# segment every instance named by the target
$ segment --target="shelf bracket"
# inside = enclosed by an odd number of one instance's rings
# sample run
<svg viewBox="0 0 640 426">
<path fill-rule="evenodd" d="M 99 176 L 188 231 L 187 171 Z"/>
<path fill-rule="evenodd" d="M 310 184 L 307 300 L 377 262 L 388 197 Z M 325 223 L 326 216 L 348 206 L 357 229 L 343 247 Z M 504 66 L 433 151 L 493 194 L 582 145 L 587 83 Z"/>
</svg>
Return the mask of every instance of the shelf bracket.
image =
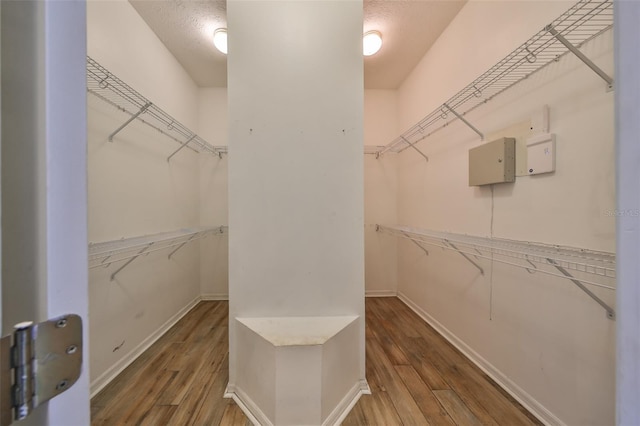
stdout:
<svg viewBox="0 0 640 426">
<path fill-rule="evenodd" d="M 472 264 L 480 271 L 481 275 L 484 275 L 484 271 L 482 267 L 468 256 L 457 248 L 454 244 L 445 239 L 442 239 L 443 243 L 448 246 L 455 250 L 469 262 Z"/>
<path fill-rule="evenodd" d="M 125 268 L 137 258 L 150 248 L 154 243 L 155 242 L 151 242 L 137 253 L 135 256 L 130 259 L 123 265 L 113 273 L 112 274 L 110 278 L 112 282 L 114 280 L 116 275 Z"/>
<path fill-rule="evenodd" d="M 429 251 L 416 241 L 410 236 L 406 233 L 403 232 L 402 234 L 408 239 L 412 242 L 423 251 L 428 257 L 429 255 Z"/>
<path fill-rule="evenodd" d="M 421 151 L 416 147 L 414 143 L 412 143 L 403 136 L 400 136 L 403 141 L 407 143 L 410 147 L 417 151 L 419 154 L 425 158 L 428 163 L 429 159 L 422 151 Z"/>
<path fill-rule="evenodd" d="M 134 120 L 137 118 L 149 108 L 152 104 L 151 102 L 148 102 L 136 113 L 117 129 L 112 133 L 110 134 L 108 138 L 109 142 L 113 142 L 113 140 L 114 136 L 118 133 Z"/>
<path fill-rule="evenodd" d="M 171 256 L 174 254 L 183 247 L 196 237 L 199 233 L 195 234 L 192 235 L 192 236 L 188 238 L 189 239 L 181 244 L 168 255 L 168 259 L 171 259 Z"/>
<path fill-rule="evenodd" d="M 196 136 L 196 134 L 194 134 L 177 149 L 167 158 L 167 162 L 169 162 L 172 157 L 189 144 Z"/>
<path fill-rule="evenodd" d="M 608 91 L 613 90 L 614 82 L 613 78 L 611 77 L 593 62 L 582 53 L 579 49 L 570 42 L 563 36 L 551 25 L 548 25 L 544 28 L 557 39 L 561 43 L 566 47 L 586 65 L 590 68 L 604 80 L 607 84 Z"/>
<path fill-rule="evenodd" d="M 564 275 L 571 281 L 588 295 L 605 309 L 607 318 L 615 321 L 615 312 L 613 308 L 612 308 L 596 295 L 591 291 L 582 283 L 578 280 L 573 277 L 566 269 L 559 265 L 552 259 L 546 258 L 547 262 L 553 266 Z"/>
<path fill-rule="evenodd" d="M 480 136 L 482 141 L 484 141 L 484 136 L 482 132 L 481 132 L 464 118 L 463 116 L 459 114 L 454 110 L 447 104 L 446 103 L 442 105 L 445 107 L 451 112 L 459 119 L 471 129 Z"/>
</svg>

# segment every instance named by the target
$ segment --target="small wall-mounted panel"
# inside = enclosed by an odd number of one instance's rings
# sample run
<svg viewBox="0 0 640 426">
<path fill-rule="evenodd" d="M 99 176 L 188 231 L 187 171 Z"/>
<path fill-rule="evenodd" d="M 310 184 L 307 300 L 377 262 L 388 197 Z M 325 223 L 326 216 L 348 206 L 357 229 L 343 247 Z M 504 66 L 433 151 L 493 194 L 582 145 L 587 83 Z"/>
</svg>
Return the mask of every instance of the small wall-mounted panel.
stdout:
<svg viewBox="0 0 640 426">
<path fill-rule="evenodd" d="M 515 138 L 500 138 L 500 139 L 484 144 L 469 151 L 469 186 L 477 186 L 498 183 L 515 182 Z"/>
<path fill-rule="evenodd" d="M 555 134 L 541 134 L 527 139 L 527 170 L 529 175 L 548 173 L 555 171 Z"/>
</svg>

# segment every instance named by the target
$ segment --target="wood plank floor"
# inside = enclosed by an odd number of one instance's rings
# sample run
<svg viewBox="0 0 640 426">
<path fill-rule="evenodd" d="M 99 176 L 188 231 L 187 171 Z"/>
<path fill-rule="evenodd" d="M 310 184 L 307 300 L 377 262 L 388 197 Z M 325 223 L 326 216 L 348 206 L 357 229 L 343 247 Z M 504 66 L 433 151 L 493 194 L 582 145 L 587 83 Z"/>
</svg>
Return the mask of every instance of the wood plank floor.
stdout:
<svg viewBox="0 0 640 426">
<path fill-rule="evenodd" d="M 361 425 L 391 426 L 396 425 L 536 425 L 542 424 L 476 367 L 397 298 L 367 298 L 366 303 L 366 375 L 373 394 L 361 398 L 344 422 L 344 426 Z M 92 425 L 251 425 L 234 401 L 221 398 L 228 379 L 228 302 L 206 302 L 199 304 L 96 396 L 91 401 Z"/>
</svg>

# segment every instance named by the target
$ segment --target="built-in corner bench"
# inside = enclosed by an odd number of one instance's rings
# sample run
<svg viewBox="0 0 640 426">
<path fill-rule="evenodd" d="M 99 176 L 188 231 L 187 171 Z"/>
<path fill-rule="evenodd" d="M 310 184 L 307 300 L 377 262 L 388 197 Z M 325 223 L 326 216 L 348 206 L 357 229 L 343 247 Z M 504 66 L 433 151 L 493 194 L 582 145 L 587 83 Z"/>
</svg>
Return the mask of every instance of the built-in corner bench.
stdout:
<svg viewBox="0 0 640 426">
<path fill-rule="evenodd" d="M 251 412 L 261 424 L 293 425 L 298 424 L 335 424 L 362 393 L 369 393 L 368 385 L 359 381 L 360 350 L 360 321 L 358 316 L 332 316 L 328 317 L 292 317 L 236 318 L 238 358 L 237 375 L 234 389 L 227 389 Z"/>
</svg>

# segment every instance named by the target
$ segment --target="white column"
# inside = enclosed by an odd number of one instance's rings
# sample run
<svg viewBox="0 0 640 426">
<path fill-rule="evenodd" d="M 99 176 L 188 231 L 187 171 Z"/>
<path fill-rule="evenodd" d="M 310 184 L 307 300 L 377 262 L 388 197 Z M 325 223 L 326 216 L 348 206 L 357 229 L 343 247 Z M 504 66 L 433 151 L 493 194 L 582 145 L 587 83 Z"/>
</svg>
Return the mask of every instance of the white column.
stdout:
<svg viewBox="0 0 640 426">
<path fill-rule="evenodd" d="M 364 380 L 364 271 L 363 214 L 363 104 L 362 1 L 256 1 L 230 0 L 227 5 L 229 38 L 228 85 L 230 131 L 229 150 L 229 199 L 230 387 L 233 392 L 239 371 L 247 367 L 239 364 L 239 353 L 252 349 L 238 346 L 236 318 L 273 318 L 358 316 L 355 337 L 356 361 L 346 369 L 354 372 L 356 381 Z M 253 389 L 242 389 L 250 399 Z"/>
<path fill-rule="evenodd" d="M 640 38 L 640 3 L 635 1 L 617 1 L 615 5 L 615 70 L 617 169 L 617 207 L 620 214 L 617 218 L 617 277 L 618 281 L 617 298 L 617 370 L 616 385 L 617 425 L 635 425 L 640 423 L 640 331 L 640 264 L 638 260 L 640 253 L 640 218 L 637 213 L 640 209 L 640 145 L 638 141 L 640 133 L 640 67 L 640 50 L 637 43 Z"/>
</svg>

